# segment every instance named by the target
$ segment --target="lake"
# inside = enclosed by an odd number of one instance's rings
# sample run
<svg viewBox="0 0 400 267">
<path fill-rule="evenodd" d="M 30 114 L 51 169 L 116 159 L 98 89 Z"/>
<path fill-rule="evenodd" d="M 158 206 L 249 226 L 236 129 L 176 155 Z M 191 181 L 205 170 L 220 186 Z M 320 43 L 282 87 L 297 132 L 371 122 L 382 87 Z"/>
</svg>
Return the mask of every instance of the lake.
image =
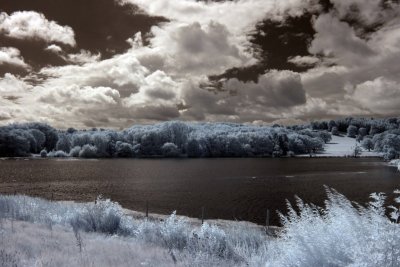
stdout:
<svg viewBox="0 0 400 267">
<path fill-rule="evenodd" d="M 0 193 L 11 194 L 16 193 L 44 197 L 50 199 L 53 193 L 55 200 L 93 201 L 100 194 L 120 203 L 125 208 L 144 212 L 148 200 L 150 213 L 169 214 L 176 209 L 178 214 L 193 217 L 199 217 L 204 206 L 206 218 L 234 219 L 250 221 L 264 225 L 267 209 L 271 210 L 271 224 L 279 224 L 275 210 L 286 211 L 285 198 L 294 201 L 294 194 L 306 201 L 321 205 L 325 199 L 324 185 L 333 187 L 353 201 L 364 203 L 368 200 L 368 195 L 372 192 L 384 192 L 389 194 L 395 189 L 400 187 L 400 175 L 395 168 L 388 167 L 381 159 L 363 158 L 283 158 L 273 159 L 267 158 L 247 159 L 221 158 L 217 159 L 111 159 L 89 160 L 27 159 L 8 159 L 0 160 Z"/>
</svg>

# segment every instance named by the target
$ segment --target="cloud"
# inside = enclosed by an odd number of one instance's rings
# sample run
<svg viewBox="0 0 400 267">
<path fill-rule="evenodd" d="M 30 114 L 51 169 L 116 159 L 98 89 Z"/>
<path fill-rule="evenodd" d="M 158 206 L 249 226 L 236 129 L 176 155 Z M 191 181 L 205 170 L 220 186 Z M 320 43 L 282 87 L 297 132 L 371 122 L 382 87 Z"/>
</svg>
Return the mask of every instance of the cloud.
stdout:
<svg viewBox="0 0 400 267">
<path fill-rule="evenodd" d="M 271 107 L 278 108 L 287 108 L 305 103 L 306 99 L 304 90 L 300 78 L 299 74 L 289 71 L 271 71 L 260 77 L 258 83 L 251 82 L 245 83 L 241 82 L 236 79 L 228 80 L 224 86 L 227 89 L 233 94 L 237 94 L 241 100 L 239 103 L 247 104 L 249 106 L 262 106 L 265 108 Z"/>
<path fill-rule="evenodd" d="M 60 46 L 53 44 L 49 45 L 48 48 L 47 46 L 45 50 L 50 51 L 57 54 L 61 53 L 63 50 Z"/>
<path fill-rule="evenodd" d="M 348 18 L 346 19 L 359 20 L 363 24 L 370 26 L 376 25 L 386 21 L 391 18 L 397 15 L 398 13 L 395 9 L 389 8 L 385 8 L 385 5 L 389 6 L 397 4 L 390 1 L 383 3 L 385 1 L 369 0 L 348 0 L 344 1 L 340 0 L 331 0 L 338 14 L 339 18 L 343 19 Z"/>
<path fill-rule="evenodd" d="M 260 77 L 258 83 L 252 82 L 245 83 L 235 79 L 228 80 L 223 85 L 222 92 L 209 91 L 204 89 L 184 87 L 188 89 L 183 90 L 183 100 L 188 109 L 183 112 L 182 116 L 202 120 L 223 120 L 243 122 L 250 122 L 259 120 L 268 121 L 279 119 L 283 112 L 290 111 L 293 107 L 304 104 L 306 100 L 306 96 L 300 78 L 299 74 L 289 71 L 279 71 L 273 70 Z"/>
<path fill-rule="evenodd" d="M 96 62 L 100 60 L 101 56 L 100 54 L 93 55 L 90 51 L 85 50 L 81 49 L 79 53 L 73 54 L 69 54 L 63 57 L 66 61 L 75 64 L 79 64 L 92 63 Z"/>
<path fill-rule="evenodd" d="M 341 21 L 331 13 L 319 15 L 314 24 L 314 27 L 317 33 L 309 49 L 310 53 L 315 54 L 322 54 L 329 57 L 333 57 L 339 61 L 337 62 L 345 65 L 354 64 L 359 64 L 359 60 L 366 57 L 370 57 L 374 55 L 374 51 L 369 47 L 367 43 L 356 35 L 353 28 L 345 22 Z"/>
<path fill-rule="evenodd" d="M 94 55 L 89 51 L 82 49 L 77 53 L 72 53 L 68 54 L 65 52 L 63 50 L 60 46 L 53 44 L 44 49 L 57 55 L 67 62 L 67 63 L 76 64 L 81 65 L 79 64 L 91 63 L 99 61 L 101 57 L 100 53 Z"/>
<path fill-rule="evenodd" d="M 39 87 L 42 92 L 39 93 L 40 97 L 39 100 L 46 103 L 57 105 L 57 104 L 72 105 L 77 105 L 81 104 L 90 105 L 109 105 L 118 104 L 120 96 L 118 91 L 114 89 L 106 87 L 97 87 L 95 88 L 87 86 L 85 87 L 80 87 L 76 85 L 72 85 L 68 87 L 56 88 L 41 88 Z"/>
<path fill-rule="evenodd" d="M 23 94 L 28 92 L 32 87 L 32 86 L 25 82 L 21 80 L 17 77 L 11 74 L 7 73 L 6 73 L 4 77 L 0 79 L 0 97 L 11 96 L 15 96 Z"/>
<path fill-rule="evenodd" d="M 40 73 L 43 75 L 53 77 L 48 79 L 43 86 L 50 87 L 61 87 L 67 85 L 76 85 L 82 87 L 86 86 L 95 87 L 109 87 L 118 90 L 123 95 L 129 95 L 134 92 L 136 92 L 138 87 L 142 84 L 148 72 L 148 70 L 140 64 L 136 57 L 128 53 L 124 54 L 118 55 L 110 59 L 99 61 L 89 62 L 81 66 L 77 65 L 72 65 L 57 67 L 53 67 L 43 68 Z"/>
<path fill-rule="evenodd" d="M 208 1 L 124 0 L 136 4 L 150 15 L 140 14 L 148 19 L 152 16 L 164 16 L 163 23 L 155 25 L 148 31 L 138 32 L 134 26 L 128 38 L 124 29 L 123 39 L 124 45 L 118 44 L 120 54 L 109 53 L 107 57 L 102 56 L 108 45 L 102 43 L 103 51 L 72 46 L 72 41 L 49 40 L 49 36 L 32 31 L 27 38 L 38 38 L 47 41 L 47 48 L 41 48 L 44 53 L 62 60 L 66 66 L 52 66 L 48 64 L 37 72 L 32 72 L 26 77 L 8 74 L 0 83 L 7 84 L 6 96 L 18 96 L 19 105 L 2 98 L 0 113 L 10 120 L 43 120 L 60 127 L 65 127 L 59 118 L 76 127 L 96 126 L 101 127 L 116 127 L 127 126 L 135 122 L 144 122 L 173 119 L 246 122 L 254 123 L 306 121 L 310 119 L 354 115 L 394 114 L 399 103 L 396 88 L 400 83 L 398 60 L 400 56 L 400 19 L 396 15 L 400 7 L 392 2 L 388 7 L 379 7 L 378 15 L 374 10 L 378 6 L 372 1 L 367 1 L 349 0 L 350 4 L 333 0 L 333 8 L 325 13 L 311 13 L 320 8 L 316 1 L 290 0 L 286 1 L 266 0 Z M 306 42 L 310 55 L 296 51 L 268 57 L 269 50 L 265 52 L 267 62 L 281 56 L 282 62 L 304 68 L 301 73 L 285 70 L 261 70 L 258 79 L 244 83 L 233 70 L 260 64 L 257 47 L 252 47 L 249 37 L 260 21 L 272 21 L 273 34 L 268 35 L 268 22 L 262 27 L 265 42 L 272 38 L 270 47 L 282 45 L 294 40 L 293 47 L 300 42 Z M 315 35 L 310 31 L 300 39 L 301 31 L 290 31 L 286 24 L 299 21 L 313 27 Z M 210 75 L 223 73 L 228 69 L 233 69 L 229 79 L 209 80 Z M 306 20 L 290 20 L 287 16 L 297 17 L 302 16 L 307 12 Z M 31 87 L 27 82 L 33 77 L 40 78 Z M 54 23 L 38 13 L 33 12 L 48 24 Z M 14 53 L 14 61 L 23 60 L 20 54 Z M 21 16 L 13 12 L 8 18 Z"/>
<path fill-rule="evenodd" d="M 61 26 L 54 21 L 47 20 L 44 15 L 33 11 L 18 11 L 9 15 L 4 12 L 0 13 L 0 33 L 12 38 L 21 39 L 37 39 L 42 40 L 48 43 L 56 42 L 75 47 L 76 43 L 74 36 L 74 32 L 70 26 Z"/>
<path fill-rule="evenodd" d="M 361 84 L 357 85 L 354 91 L 353 98 L 357 103 L 361 104 L 363 108 L 367 109 L 379 114 L 388 115 L 398 115 L 400 104 L 400 82 L 396 81 L 389 80 L 383 77 L 379 77 L 371 81 L 367 81 Z"/>
<path fill-rule="evenodd" d="M 222 71 L 230 67 L 247 65 L 255 61 L 253 57 L 234 41 L 232 35 L 225 26 L 215 22 L 211 22 L 203 26 L 196 22 L 188 25 L 179 25 L 173 24 L 160 28 L 154 27 L 152 31 L 155 37 L 150 41 L 153 48 L 153 52 L 160 53 L 164 57 L 166 70 L 174 73 L 174 76 L 181 76 L 189 74 L 194 75 L 206 75 Z"/>
<path fill-rule="evenodd" d="M 398 58 L 400 58 L 400 32 L 398 28 L 400 24 L 400 20 L 392 14 L 398 14 L 400 9 L 398 4 L 392 3 L 388 9 L 381 5 L 376 9 L 378 1 L 334 1 L 335 9 L 328 13 L 321 15 L 313 21 L 316 33 L 309 49 L 312 54 L 324 56 L 316 67 L 306 72 L 301 74 L 304 88 L 308 96 L 306 106 L 296 109 L 296 114 L 305 118 L 359 115 L 369 116 L 380 115 L 392 115 L 396 113 L 396 103 L 398 103 L 398 96 L 395 92 L 396 85 L 400 83 Z M 374 31 L 370 31 L 367 39 L 359 34 L 359 24 L 355 25 L 347 20 L 360 20 L 365 25 L 380 25 Z"/>
<path fill-rule="evenodd" d="M 19 67 L 24 68 L 29 68 L 29 66 L 24 60 L 21 56 L 21 54 L 19 50 L 15 48 L 11 47 L 0 47 L 0 65 L 4 64 L 8 64 Z"/>
<path fill-rule="evenodd" d="M 292 57 L 288 58 L 288 62 L 295 64 L 297 66 L 302 67 L 306 67 L 313 66 L 319 63 L 320 61 L 320 59 L 316 57 L 308 56 L 294 56 L 296 57 Z"/>
<path fill-rule="evenodd" d="M 195 22 L 205 25 L 210 23 L 210 21 L 214 21 L 228 27 L 231 32 L 236 35 L 253 29 L 255 24 L 266 17 L 277 20 L 282 21 L 284 16 L 300 16 L 307 10 L 320 8 L 316 1 L 308 0 L 289 0 L 285 1 L 265 0 L 218 1 L 200 1 L 184 0 L 180 1 L 158 0 L 146 1 L 148 0 L 123 0 L 122 2 L 135 4 L 142 8 L 151 15 L 160 15 L 175 21 L 188 24 Z"/>
</svg>

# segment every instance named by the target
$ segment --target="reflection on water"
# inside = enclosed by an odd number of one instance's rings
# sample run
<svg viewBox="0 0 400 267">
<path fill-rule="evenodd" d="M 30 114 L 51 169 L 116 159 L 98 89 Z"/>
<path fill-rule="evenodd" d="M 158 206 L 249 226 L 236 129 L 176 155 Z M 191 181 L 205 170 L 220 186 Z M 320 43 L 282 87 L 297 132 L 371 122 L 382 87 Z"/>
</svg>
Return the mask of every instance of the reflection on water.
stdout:
<svg viewBox="0 0 400 267">
<path fill-rule="evenodd" d="M 265 220 L 266 209 L 286 211 L 285 198 L 293 202 L 295 194 L 307 201 L 322 205 L 325 198 L 323 185 L 328 185 L 343 193 L 352 200 L 362 203 L 368 200 L 368 194 L 376 191 L 390 193 L 395 189 L 400 187 L 400 177 L 395 168 L 388 167 L 378 159 L 312 158 L 286 159 L 119 159 L 89 160 L 56 160 L 52 159 L 40 160 L 0 160 L 0 193 L 19 193 L 50 198 L 53 193 L 56 200 L 93 201 L 99 194 L 118 202 L 125 207 L 135 210 L 144 210 L 146 201 L 149 201 L 150 212 L 169 214 L 174 210 L 179 214 L 197 217 L 201 215 L 201 206 L 205 207 L 207 218 L 214 218 L 247 220 L 263 224 Z M 272 223 L 278 223 L 278 216 L 272 216 Z"/>
</svg>

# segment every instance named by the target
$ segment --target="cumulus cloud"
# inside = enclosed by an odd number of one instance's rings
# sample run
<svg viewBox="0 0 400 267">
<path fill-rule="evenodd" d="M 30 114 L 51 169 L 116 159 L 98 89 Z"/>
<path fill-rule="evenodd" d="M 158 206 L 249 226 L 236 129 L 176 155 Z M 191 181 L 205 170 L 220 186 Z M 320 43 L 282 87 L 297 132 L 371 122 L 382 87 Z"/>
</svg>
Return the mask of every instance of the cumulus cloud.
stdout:
<svg viewBox="0 0 400 267">
<path fill-rule="evenodd" d="M 387 115 L 389 114 L 394 115 L 398 115 L 400 104 L 400 83 L 396 81 L 389 80 L 383 77 L 379 77 L 371 81 L 367 81 L 356 86 L 354 92 L 353 97 L 355 101 L 362 105 L 362 107 L 368 110 L 371 110 L 379 114 Z"/>
<path fill-rule="evenodd" d="M 391 6 L 396 4 L 391 1 L 387 1 L 385 4 L 383 1 L 371 0 L 348 0 L 344 1 L 340 0 L 331 0 L 332 4 L 334 5 L 340 19 L 347 18 L 357 20 L 366 25 L 377 25 L 386 21 L 392 18 L 398 14 L 398 10 L 390 8 Z M 384 8 L 386 4 L 388 8 Z"/>
<path fill-rule="evenodd" d="M 129 95 L 134 92 L 136 92 L 138 87 L 142 84 L 145 77 L 148 73 L 147 69 L 141 65 L 137 58 L 128 53 L 126 54 L 118 55 L 110 59 L 97 62 L 90 62 L 81 66 L 79 65 L 70 65 L 58 67 L 51 67 L 42 69 L 41 74 L 52 77 L 53 78 L 48 79 L 44 85 L 48 87 L 61 87 L 67 85 L 72 85 L 96 87 L 109 87 L 117 90 L 124 95 Z"/>
<path fill-rule="evenodd" d="M 4 64 L 8 64 L 23 68 L 29 68 L 29 66 L 24 60 L 21 56 L 21 55 L 20 51 L 16 48 L 10 47 L 0 47 L 0 65 Z"/>
<path fill-rule="evenodd" d="M 243 66 L 254 62 L 253 57 L 232 41 L 232 35 L 224 25 L 215 22 L 211 22 L 204 26 L 196 22 L 188 25 L 178 26 L 174 24 L 163 28 L 154 28 L 153 32 L 155 37 L 150 41 L 156 52 L 162 51 L 164 57 L 166 61 L 165 64 L 169 71 L 173 71 L 175 76 L 181 76 L 186 74 L 197 75 L 204 75 L 221 72 L 228 68 L 236 66 Z"/>
<path fill-rule="evenodd" d="M 398 105 L 398 96 L 395 92 L 396 85 L 400 82 L 398 75 L 400 68 L 398 61 L 400 57 L 400 33 L 399 29 L 400 21 L 395 15 L 400 11 L 399 4 L 392 3 L 384 5 L 378 1 L 364 1 L 352 0 L 350 1 L 333 1 L 334 7 L 329 13 L 318 16 L 314 21 L 314 26 L 316 33 L 309 49 L 310 53 L 317 55 L 323 55 L 322 61 L 314 68 L 301 75 L 303 84 L 308 96 L 306 105 L 296 110 L 297 116 L 312 117 L 327 117 L 357 115 L 392 115 L 396 113 L 396 102 Z M 374 31 L 370 31 L 367 38 L 360 33 L 360 27 L 366 26 L 379 25 Z M 355 24 L 351 21 L 359 21 Z"/>
<path fill-rule="evenodd" d="M 73 28 L 66 26 L 62 26 L 53 21 L 47 20 L 43 14 L 32 11 L 19 11 L 13 13 L 10 15 L 4 12 L 0 12 L 0 33 L 12 38 L 21 39 L 38 39 L 49 43 L 54 42 L 58 42 L 67 45 L 72 46 L 76 45 Z"/>
<path fill-rule="evenodd" d="M 7 96 L 15 96 L 20 95 L 24 93 L 27 93 L 32 87 L 32 86 L 13 75 L 9 73 L 6 73 L 4 77 L 0 79 L 0 96 L 4 97 Z"/>
<path fill-rule="evenodd" d="M 259 105 L 266 108 L 270 107 L 279 108 L 287 108 L 305 103 L 306 99 L 305 96 L 305 92 L 302 85 L 299 74 L 289 71 L 272 71 L 260 77 L 258 83 L 251 82 L 245 83 L 241 82 L 236 79 L 232 79 L 226 82 L 225 87 L 230 90 L 232 94 L 235 94 L 242 99 L 241 102 L 245 103 L 250 107 Z"/>
<path fill-rule="evenodd" d="M 314 26 L 317 33 L 313 41 L 309 50 L 313 54 L 322 54 L 329 57 L 333 57 L 340 61 L 337 63 L 346 64 L 358 64 L 360 59 L 373 56 L 374 52 L 365 41 L 358 37 L 356 35 L 353 28 L 345 22 L 340 21 L 338 17 L 331 13 L 321 15 L 315 20 Z"/>
<path fill-rule="evenodd" d="M 315 10 L 319 8 L 317 1 L 309 0 L 289 0 L 285 1 L 265 0 L 251 0 L 229 1 L 200 1 L 184 0 L 180 1 L 158 0 L 146 1 L 148 0 L 124 0 L 121 2 L 136 4 L 142 8 L 148 13 L 152 15 L 160 15 L 175 21 L 188 24 L 195 22 L 205 25 L 212 21 L 217 22 L 228 27 L 233 34 L 240 34 L 249 30 L 252 30 L 255 24 L 266 17 L 277 20 L 281 20 L 286 16 L 300 16 L 307 10 Z"/>
<path fill-rule="evenodd" d="M 92 63 L 96 62 L 100 60 L 101 56 L 100 54 L 95 54 L 95 55 L 90 52 L 86 50 L 81 49 L 79 53 L 73 54 L 69 54 L 63 57 L 66 61 L 71 63 L 78 64 Z"/>
<path fill-rule="evenodd" d="M 299 74 L 289 71 L 271 71 L 260 77 L 258 83 L 252 82 L 245 83 L 235 79 L 228 80 L 224 83 L 222 92 L 193 89 L 183 90 L 183 96 L 184 104 L 189 107 L 182 115 L 197 119 L 238 121 L 239 122 L 251 122 L 259 120 L 268 121 L 279 119 L 282 113 L 290 111 L 293 107 L 304 104 L 306 100 L 306 96 L 300 78 Z"/>
<path fill-rule="evenodd" d="M 45 50 L 52 52 L 57 54 L 62 52 L 64 50 L 61 47 L 55 44 L 52 44 L 48 46 L 48 48 L 47 46 Z"/>
<path fill-rule="evenodd" d="M 288 58 L 288 62 L 295 64 L 297 66 L 302 67 L 306 67 L 313 66 L 319 63 L 320 61 L 320 59 L 316 57 L 308 56 L 294 56 L 296 57 L 292 57 Z"/>
<path fill-rule="evenodd" d="M 39 94 L 40 96 L 39 100 L 46 103 L 53 104 L 76 105 L 82 104 L 89 105 L 101 105 L 118 104 L 120 96 L 118 91 L 114 89 L 106 87 L 97 87 L 95 88 L 87 86 L 85 87 L 80 87 L 76 85 L 65 87 L 48 89 L 50 88 L 43 88 Z"/>
<path fill-rule="evenodd" d="M 49 42 L 46 50 L 70 64 L 57 67 L 49 66 L 30 76 L 46 77 L 33 86 L 27 86 L 28 77 L 22 78 L 8 74 L 0 83 L 9 84 L 7 95 L 20 94 L 19 105 L 2 98 L 0 111 L 4 118 L 27 120 L 43 120 L 62 127 L 57 119 L 61 116 L 75 127 L 93 126 L 114 127 L 127 126 L 131 123 L 173 119 L 248 122 L 252 123 L 305 121 L 311 118 L 322 118 L 353 115 L 393 114 L 399 104 L 396 88 L 400 83 L 399 73 L 400 41 L 398 6 L 393 3 L 378 7 L 375 1 L 366 0 L 332 1 L 334 7 L 326 13 L 316 14 L 311 21 L 316 34 L 309 41 L 309 56 L 286 57 L 282 59 L 299 67 L 311 67 L 308 71 L 297 73 L 286 70 L 268 70 L 255 81 L 245 83 L 237 78 L 224 79 L 211 83 L 208 79 L 209 75 L 219 74 L 231 68 L 242 68 L 258 63 L 257 48 L 251 47 L 247 36 L 262 19 L 270 19 L 284 25 L 287 16 L 301 16 L 308 11 L 313 12 L 320 8 L 317 1 L 292 0 L 286 1 L 267 0 L 209 1 L 123 0 L 127 2 L 137 4 L 150 15 L 163 16 L 169 20 L 151 28 L 149 36 L 136 31 L 126 41 L 131 47 L 122 53 L 106 59 L 89 51 L 69 48 L 62 45 L 75 45 L 72 28 L 61 26 L 34 12 L 34 22 L 37 18 L 54 27 L 42 27 L 21 37 L 15 33 L 13 38 L 38 38 Z M 14 13 L 10 15 L 2 13 L 0 21 L 18 21 L 21 14 Z M 359 28 L 363 26 L 377 28 L 366 35 Z M 28 24 L 14 32 L 22 32 L 32 26 Z M 15 60 L 23 60 L 20 55 L 14 53 Z M 286 38 L 290 43 L 290 36 L 284 35 L 275 38 Z M 52 36 L 57 39 L 50 39 L 50 32 L 60 32 Z M 383 99 L 382 104 L 372 100 Z M 1 30 L 3 34 L 10 35 L 7 31 Z"/>
</svg>

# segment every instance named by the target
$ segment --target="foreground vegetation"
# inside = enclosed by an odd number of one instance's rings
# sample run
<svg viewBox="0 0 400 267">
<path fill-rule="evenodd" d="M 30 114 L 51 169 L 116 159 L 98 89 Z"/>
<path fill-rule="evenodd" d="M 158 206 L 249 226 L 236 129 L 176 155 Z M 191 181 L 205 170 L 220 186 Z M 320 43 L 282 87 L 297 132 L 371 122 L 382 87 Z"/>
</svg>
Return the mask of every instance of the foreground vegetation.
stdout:
<svg viewBox="0 0 400 267">
<path fill-rule="evenodd" d="M 327 189 L 327 200 L 324 208 L 304 203 L 298 198 L 295 209 L 288 203 L 289 213 L 281 216 L 283 227 L 275 238 L 256 228 L 246 228 L 234 222 L 229 226 L 223 228 L 207 224 L 197 226 L 174 214 L 164 221 L 138 220 L 124 214 L 120 206 L 108 200 L 99 200 L 95 203 L 84 204 L 53 202 L 25 196 L 0 196 L 0 266 L 72 266 L 130 266 L 134 265 L 161 266 L 301 266 L 400 266 L 399 208 L 391 206 L 385 209 L 385 196 L 381 194 L 372 194 L 370 203 L 365 207 L 352 203 L 343 196 L 331 189 Z M 400 198 L 396 198 L 395 202 L 400 204 Z"/>
</svg>

